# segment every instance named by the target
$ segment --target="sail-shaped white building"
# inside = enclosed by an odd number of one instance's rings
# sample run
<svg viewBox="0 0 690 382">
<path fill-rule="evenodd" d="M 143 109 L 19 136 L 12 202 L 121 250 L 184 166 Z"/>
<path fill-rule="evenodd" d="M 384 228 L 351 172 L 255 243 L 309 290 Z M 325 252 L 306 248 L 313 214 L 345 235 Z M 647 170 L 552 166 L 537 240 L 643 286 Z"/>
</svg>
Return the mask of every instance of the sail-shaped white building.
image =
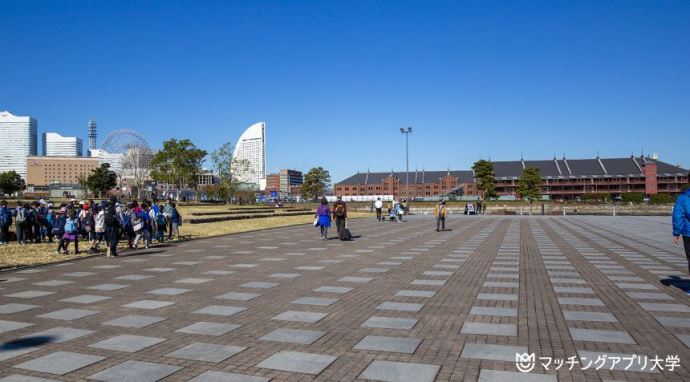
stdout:
<svg viewBox="0 0 690 382">
<path fill-rule="evenodd" d="M 265 122 L 257 122 L 246 129 L 237 142 L 233 156 L 233 159 L 246 165 L 236 166 L 232 175 L 238 182 L 255 184 L 260 187 L 265 180 L 266 175 L 265 152 Z"/>
</svg>

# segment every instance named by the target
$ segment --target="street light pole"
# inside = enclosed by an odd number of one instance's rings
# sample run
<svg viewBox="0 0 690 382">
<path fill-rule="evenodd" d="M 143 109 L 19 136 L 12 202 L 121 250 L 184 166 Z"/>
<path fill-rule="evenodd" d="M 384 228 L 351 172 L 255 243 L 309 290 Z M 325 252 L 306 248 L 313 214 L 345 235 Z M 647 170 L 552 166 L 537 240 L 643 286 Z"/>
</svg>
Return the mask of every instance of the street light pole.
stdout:
<svg viewBox="0 0 690 382">
<path fill-rule="evenodd" d="M 409 127 L 405 128 L 400 128 L 400 132 L 404 134 L 405 134 L 406 148 L 406 199 L 408 204 L 409 202 L 409 135 L 412 131 L 412 127 Z"/>
</svg>

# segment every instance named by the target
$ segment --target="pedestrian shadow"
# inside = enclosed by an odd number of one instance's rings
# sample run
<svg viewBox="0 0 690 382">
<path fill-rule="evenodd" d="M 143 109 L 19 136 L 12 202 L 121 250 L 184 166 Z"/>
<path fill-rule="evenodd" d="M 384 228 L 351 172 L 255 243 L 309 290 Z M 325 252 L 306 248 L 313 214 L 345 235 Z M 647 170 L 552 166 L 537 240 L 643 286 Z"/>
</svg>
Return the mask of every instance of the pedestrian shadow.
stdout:
<svg viewBox="0 0 690 382">
<path fill-rule="evenodd" d="M 29 348 L 42 346 L 42 345 L 54 342 L 58 338 L 54 336 L 32 336 L 30 337 L 25 337 L 10 341 L 0 345 L 0 353 L 6 351 L 11 351 Z"/>
<path fill-rule="evenodd" d="M 682 290 L 687 293 L 690 292 L 690 279 L 684 279 L 678 276 L 668 276 L 667 278 L 660 280 L 660 284 L 661 283 L 666 286 L 672 286 Z"/>
<path fill-rule="evenodd" d="M 118 253 L 118 257 L 130 257 L 155 254 L 166 252 L 163 250 L 131 250 L 134 252 L 124 252 Z"/>
</svg>

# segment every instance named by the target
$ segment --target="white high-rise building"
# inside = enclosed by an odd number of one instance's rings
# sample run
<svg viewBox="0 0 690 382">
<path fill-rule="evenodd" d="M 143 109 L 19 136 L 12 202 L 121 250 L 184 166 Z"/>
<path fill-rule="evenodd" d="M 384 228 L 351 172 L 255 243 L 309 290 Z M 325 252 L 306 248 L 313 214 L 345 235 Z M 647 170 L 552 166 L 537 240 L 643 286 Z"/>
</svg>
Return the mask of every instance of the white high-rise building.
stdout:
<svg viewBox="0 0 690 382">
<path fill-rule="evenodd" d="M 251 183 L 259 186 L 265 182 L 266 173 L 265 156 L 265 122 L 258 122 L 249 127 L 240 137 L 238 141 L 232 159 L 246 163 L 246 166 L 236 166 L 232 174 L 234 178 L 243 183 Z"/>
<path fill-rule="evenodd" d="M 37 155 L 37 120 L 28 116 L 16 116 L 6 110 L 0 113 L 0 137 L 2 137 L 2 146 L 0 150 L 0 173 L 13 170 L 20 174 L 23 179 L 26 179 L 27 157 Z"/>
<path fill-rule="evenodd" d="M 42 134 L 43 140 L 43 156 L 65 156 L 69 157 L 82 156 L 83 150 L 83 146 L 82 139 L 77 137 L 64 137 L 57 133 L 48 132 Z"/>
</svg>

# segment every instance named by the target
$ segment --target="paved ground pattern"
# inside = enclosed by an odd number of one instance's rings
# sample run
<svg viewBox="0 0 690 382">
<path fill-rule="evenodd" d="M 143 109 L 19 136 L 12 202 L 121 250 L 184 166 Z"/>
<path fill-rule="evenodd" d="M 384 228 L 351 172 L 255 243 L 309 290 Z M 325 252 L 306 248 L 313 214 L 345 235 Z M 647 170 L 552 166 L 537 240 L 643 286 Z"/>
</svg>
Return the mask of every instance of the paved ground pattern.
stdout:
<svg viewBox="0 0 690 382">
<path fill-rule="evenodd" d="M 421 215 L 401 224 L 359 220 L 350 222 L 354 242 L 321 241 L 317 230 L 307 225 L 193 241 L 115 259 L 100 257 L 0 273 L 0 381 L 92 380 L 97 381 L 337 381 L 360 380 L 393 381 L 677 381 L 690 380 L 690 305 L 687 293 L 673 285 L 682 284 L 687 265 L 681 249 L 670 244 L 670 227 L 667 218 L 597 217 L 450 217 L 447 232 L 436 233 L 432 219 Z M 530 373 L 517 372 L 515 353 L 535 353 L 537 363 Z M 574 366 L 550 364 L 547 370 L 540 364 L 551 358 L 581 362 Z M 670 371 L 668 355 L 677 355 L 681 364 Z M 654 357 L 664 371 L 651 368 Z M 664 278 L 672 281 L 670 287 L 659 282 Z"/>
</svg>

